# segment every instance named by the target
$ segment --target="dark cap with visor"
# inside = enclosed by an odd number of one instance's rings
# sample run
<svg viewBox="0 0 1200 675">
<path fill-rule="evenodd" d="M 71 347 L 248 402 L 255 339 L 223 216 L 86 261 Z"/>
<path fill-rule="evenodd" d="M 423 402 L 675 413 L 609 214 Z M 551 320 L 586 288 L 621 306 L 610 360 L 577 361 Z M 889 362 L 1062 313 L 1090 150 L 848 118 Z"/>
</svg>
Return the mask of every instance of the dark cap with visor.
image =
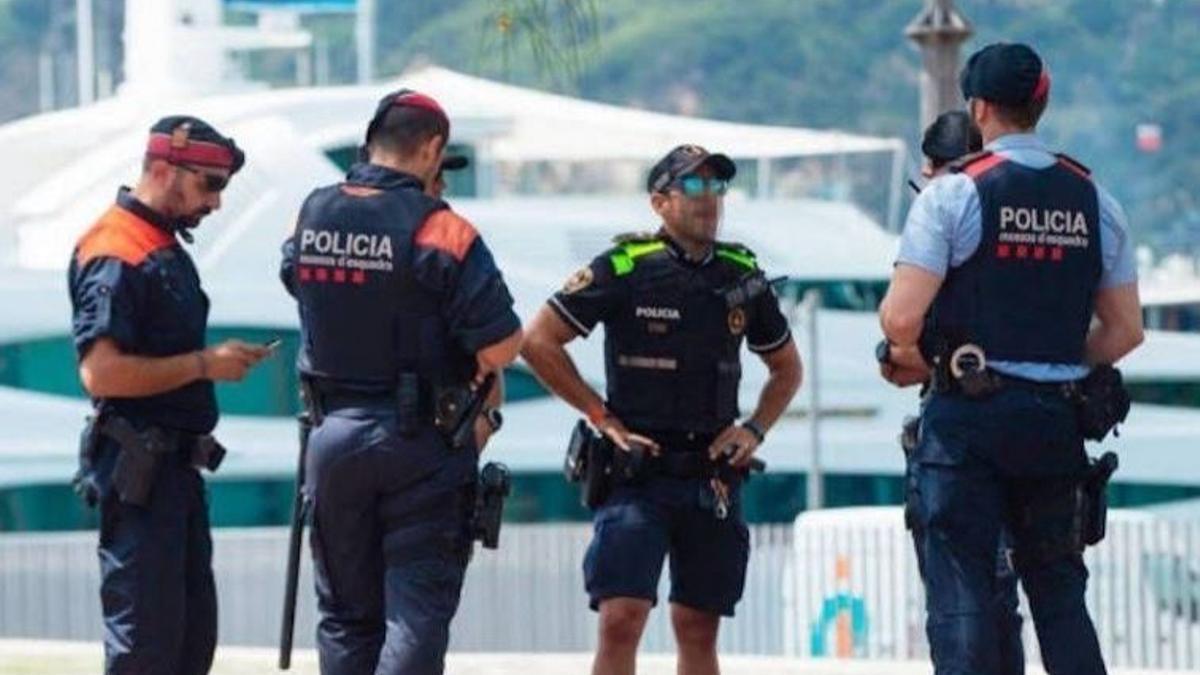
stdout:
<svg viewBox="0 0 1200 675">
<path fill-rule="evenodd" d="M 719 153 L 711 153 L 701 146 L 690 144 L 677 146 L 651 168 L 647 180 L 647 192 L 662 192 L 677 179 L 693 172 L 702 166 L 710 166 L 716 177 L 722 180 L 731 180 L 736 174 L 736 165 L 727 155 Z"/>
</svg>

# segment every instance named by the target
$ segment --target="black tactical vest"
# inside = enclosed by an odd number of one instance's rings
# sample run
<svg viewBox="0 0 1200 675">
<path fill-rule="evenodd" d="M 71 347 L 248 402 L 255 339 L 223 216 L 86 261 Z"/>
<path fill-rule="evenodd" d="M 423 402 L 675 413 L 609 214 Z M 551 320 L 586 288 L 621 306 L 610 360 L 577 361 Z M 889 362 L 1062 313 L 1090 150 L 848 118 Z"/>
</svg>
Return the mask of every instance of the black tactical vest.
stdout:
<svg viewBox="0 0 1200 675">
<path fill-rule="evenodd" d="M 738 290 L 746 288 L 748 279 L 760 280 L 759 289 L 767 288 L 752 253 L 737 245 L 718 243 L 709 261 L 698 264 L 686 261 L 668 240 L 646 238 L 626 241 L 608 254 L 619 282 L 628 284 L 625 299 L 613 317 L 605 317 L 607 405 L 631 429 L 643 431 L 715 433 L 734 421 L 739 414 L 737 396 L 741 373 L 739 352 L 753 296 Z"/>
<path fill-rule="evenodd" d="M 402 372 L 414 372 L 427 385 L 458 384 L 471 378 L 474 358 L 456 347 L 438 310 L 440 297 L 416 283 L 411 269 L 415 232 L 431 213 L 447 205 L 424 194 L 418 179 L 372 165 L 355 165 L 347 183 L 320 188 L 309 195 L 301 211 L 295 237 L 295 286 L 301 321 L 300 373 L 352 390 L 390 392 Z"/>
<path fill-rule="evenodd" d="M 955 167 L 974 179 L 981 204 L 982 231 L 978 248 L 964 264 L 949 271 L 932 307 L 931 322 L 938 338 L 951 349 L 967 341 L 982 347 L 988 359 L 1055 364 L 1082 364 L 1086 338 L 1093 312 L 1094 295 L 1102 270 L 1097 193 L 1086 169 L 1063 155 L 1058 163 L 1043 169 L 1031 168 L 985 152 Z"/>
</svg>

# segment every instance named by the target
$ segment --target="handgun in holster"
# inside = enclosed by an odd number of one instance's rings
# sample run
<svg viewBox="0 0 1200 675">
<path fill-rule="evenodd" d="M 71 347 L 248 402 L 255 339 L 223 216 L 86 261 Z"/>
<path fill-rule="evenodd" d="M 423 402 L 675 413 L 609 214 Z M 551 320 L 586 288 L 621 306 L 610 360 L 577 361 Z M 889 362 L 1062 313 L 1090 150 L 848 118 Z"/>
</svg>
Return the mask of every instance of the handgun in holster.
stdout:
<svg viewBox="0 0 1200 675">
<path fill-rule="evenodd" d="M 459 450 L 472 446 L 474 441 L 474 424 L 482 409 L 495 381 L 496 373 L 489 373 L 478 387 L 467 385 L 452 386 L 438 389 L 435 395 L 435 426 L 443 433 L 452 449 Z"/>
<path fill-rule="evenodd" d="M 144 507 L 149 505 L 151 493 L 158 474 L 159 465 L 163 456 L 173 451 L 174 446 L 159 429 L 152 427 L 139 432 L 127 419 L 115 416 L 106 419 L 101 426 L 101 432 L 117 443 L 119 449 L 112 473 L 112 485 L 123 503 Z"/>
<path fill-rule="evenodd" d="M 1083 508 L 1082 519 L 1082 537 L 1084 545 L 1094 545 L 1103 540 L 1106 534 L 1107 508 L 1107 485 L 1120 464 L 1117 455 L 1110 451 L 1090 461 L 1081 486 L 1083 495 L 1081 502 Z"/>
<path fill-rule="evenodd" d="M 473 537 L 481 542 L 484 548 L 498 549 L 504 504 L 511 491 L 511 475 L 505 464 L 494 462 L 488 462 L 481 468 L 479 476 L 472 525 Z"/>
<path fill-rule="evenodd" d="M 596 509 L 606 500 L 611 489 L 611 466 L 613 459 L 613 447 L 611 443 L 603 441 L 584 420 L 579 420 L 573 430 L 568 444 L 567 453 L 564 463 L 564 474 L 568 482 L 581 484 L 581 504 L 590 509 Z"/>
</svg>

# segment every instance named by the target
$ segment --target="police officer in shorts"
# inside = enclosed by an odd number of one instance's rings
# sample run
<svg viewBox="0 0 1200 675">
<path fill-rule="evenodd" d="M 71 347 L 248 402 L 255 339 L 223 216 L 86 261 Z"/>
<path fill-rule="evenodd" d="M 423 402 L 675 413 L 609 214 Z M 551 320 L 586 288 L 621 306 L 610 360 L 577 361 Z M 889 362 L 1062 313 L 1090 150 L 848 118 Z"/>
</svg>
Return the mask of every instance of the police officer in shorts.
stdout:
<svg viewBox="0 0 1200 675">
<path fill-rule="evenodd" d="M 602 434 L 620 475 L 594 511 L 594 534 L 583 569 L 591 608 L 600 612 L 599 645 L 592 672 L 600 674 L 634 673 L 637 646 L 656 595 L 665 556 L 670 558 L 671 618 L 679 650 L 679 673 L 717 673 L 716 639 L 721 616 L 732 616 L 743 590 L 749 548 L 748 533 L 740 508 L 740 485 L 744 470 L 799 386 L 802 366 L 787 323 L 753 253 L 744 246 L 717 240 L 724 195 L 736 169 L 731 159 L 693 144 L 676 147 L 651 169 L 647 183 L 650 205 L 662 224 L 655 233 L 618 237 L 617 243 L 571 277 L 532 321 L 521 353 L 544 383 L 585 417 Z M 581 378 L 565 348 L 575 337 L 587 337 L 601 321 L 605 327 L 606 394 L 602 397 Z M 745 342 L 771 372 L 753 413 L 739 421 L 740 348 Z"/>
</svg>

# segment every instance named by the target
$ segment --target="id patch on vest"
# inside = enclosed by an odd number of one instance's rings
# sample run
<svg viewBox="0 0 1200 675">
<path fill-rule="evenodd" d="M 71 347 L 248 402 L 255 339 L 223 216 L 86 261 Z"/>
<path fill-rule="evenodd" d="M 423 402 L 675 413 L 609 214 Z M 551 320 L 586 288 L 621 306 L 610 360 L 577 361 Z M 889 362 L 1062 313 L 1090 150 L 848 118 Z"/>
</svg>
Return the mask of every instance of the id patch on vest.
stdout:
<svg viewBox="0 0 1200 675">
<path fill-rule="evenodd" d="M 566 280 L 562 289 L 562 293 L 570 295 L 577 292 L 591 285 L 594 279 L 594 275 L 590 267 L 583 267 Z"/>
<path fill-rule="evenodd" d="M 730 333 L 736 337 L 744 333 L 746 326 L 746 313 L 742 307 L 736 307 L 729 311 L 727 318 L 727 322 Z"/>
</svg>

